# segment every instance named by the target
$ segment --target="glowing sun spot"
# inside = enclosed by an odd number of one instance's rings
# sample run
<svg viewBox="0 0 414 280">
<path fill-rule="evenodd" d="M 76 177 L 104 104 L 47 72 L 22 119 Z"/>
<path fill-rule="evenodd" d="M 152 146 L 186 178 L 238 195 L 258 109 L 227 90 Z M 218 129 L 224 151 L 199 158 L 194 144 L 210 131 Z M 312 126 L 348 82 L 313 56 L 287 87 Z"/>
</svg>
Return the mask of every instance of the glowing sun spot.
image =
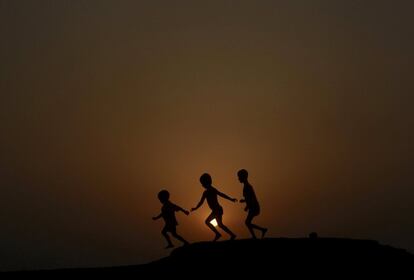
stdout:
<svg viewBox="0 0 414 280">
<path fill-rule="evenodd" d="M 217 223 L 216 219 L 214 219 L 209 222 L 215 227 L 217 227 L 218 224 Z"/>
</svg>

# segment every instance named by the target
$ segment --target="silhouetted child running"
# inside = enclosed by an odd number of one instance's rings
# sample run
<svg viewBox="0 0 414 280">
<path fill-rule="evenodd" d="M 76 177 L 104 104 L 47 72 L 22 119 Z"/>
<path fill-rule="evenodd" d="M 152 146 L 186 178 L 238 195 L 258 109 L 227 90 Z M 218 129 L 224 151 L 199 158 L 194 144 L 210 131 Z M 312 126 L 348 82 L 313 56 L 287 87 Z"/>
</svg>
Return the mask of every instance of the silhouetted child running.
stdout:
<svg viewBox="0 0 414 280">
<path fill-rule="evenodd" d="M 223 224 L 222 219 L 223 213 L 223 209 L 218 201 L 218 195 L 233 202 L 237 202 L 237 199 L 231 198 L 225 194 L 220 192 L 212 186 L 212 179 L 209 174 L 205 173 L 200 178 L 200 183 L 206 190 L 204 191 L 200 201 L 196 207 L 191 209 L 191 211 L 197 210 L 204 202 L 207 198 L 208 205 L 212 211 L 205 221 L 206 224 L 216 235 L 213 241 L 217 241 L 221 236 L 221 235 L 217 230 L 211 223 L 212 219 L 216 219 L 218 226 L 230 235 L 232 241 L 236 238 L 235 234 Z"/>
<path fill-rule="evenodd" d="M 239 200 L 242 203 L 246 203 L 245 211 L 248 211 L 248 214 L 245 223 L 249 230 L 253 238 L 256 239 L 256 235 L 255 234 L 254 229 L 260 230 L 262 234 L 261 236 L 263 239 L 267 231 L 267 229 L 259 226 L 252 223 L 253 218 L 260 214 L 260 206 L 257 199 L 253 188 L 248 181 L 248 174 L 247 170 L 243 169 L 237 172 L 239 181 L 244 185 L 243 189 L 243 193 L 244 199 Z"/>
<path fill-rule="evenodd" d="M 161 214 L 160 214 L 152 219 L 156 220 L 162 217 L 165 221 L 165 225 L 162 231 L 162 235 L 164 236 L 168 243 L 166 249 L 175 247 L 174 246 L 168 234 L 168 232 L 177 239 L 184 243 L 185 246 L 189 243 L 175 231 L 178 224 L 175 216 L 175 212 L 180 211 L 184 212 L 186 215 L 190 215 L 188 211 L 172 203 L 169 199 L 170 195 L 168 191 L 163 190 L 158 193 L 158 197 L 160 201 L 163 205 L 161 209 Z"/>
</svg>

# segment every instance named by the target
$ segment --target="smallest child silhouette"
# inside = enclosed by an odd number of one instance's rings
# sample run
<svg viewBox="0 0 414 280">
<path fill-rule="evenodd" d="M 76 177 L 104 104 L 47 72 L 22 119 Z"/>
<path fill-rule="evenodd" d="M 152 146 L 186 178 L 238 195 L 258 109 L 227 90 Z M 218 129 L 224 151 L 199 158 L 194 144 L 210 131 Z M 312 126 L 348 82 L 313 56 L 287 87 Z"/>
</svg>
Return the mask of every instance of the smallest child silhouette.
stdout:
<svg viewBox="0 0 414 280">
<path fill-rule="evenodd" d="M 189 243 L 185 239 L 176 232 L 176 227 L 178 224 L 175 216 L 175 212 L 181 211 L 187 215 L 189 215 L 189 211 L 186 210 L 172 203 L 169 199 L 170 195 L 167 190 L 161 190 L 158 194 L 158 198 L 163 205 L 161 209 L 161 213 L 157 216 L 151 219 L 156 220 L 162 217 L 165 221 L 165 225 L 161 233 L 166 239 L 168 244 L 166 249 L 175 247 L 174 246 L 168 234 L 168 231 L 174 237 L 184 243 L 185 246 Z"/>
</svg>

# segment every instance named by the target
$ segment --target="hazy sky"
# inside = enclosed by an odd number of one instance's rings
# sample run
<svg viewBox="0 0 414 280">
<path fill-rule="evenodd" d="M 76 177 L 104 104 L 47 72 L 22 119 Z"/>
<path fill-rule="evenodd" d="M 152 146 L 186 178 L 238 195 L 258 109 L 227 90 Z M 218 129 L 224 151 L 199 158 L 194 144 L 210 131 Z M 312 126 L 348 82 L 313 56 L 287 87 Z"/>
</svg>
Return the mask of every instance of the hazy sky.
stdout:
<svg viewBox="0 0 414 280">
<path fill-rule="evenodd" d="M 256 222 L 270 227 L 270 236 L 300 237 L 314 230 L 323 236 L 377 239 L 383 243 L 414 250 L 414 84 L 414 1 L 349 0 L 223 1 L 70 1 L 66 0 L 30 1 L 0 0 L 0 270 L 131 264 L 146 262 L 167 255 L 160 232 L 164 223 L 150 219 L 159 212 L 161 206 L 156 196 L 160 189 L 168 188 L 172 201 L 188 209 L 196 205 L 203 191 L 197 179 L 204 172 L 211 172 L 216 187 L 228 194 L 240 198 L 243 190 L 236 177 L 237 169 L 247 168 L 263 210 Z M 179 232 L 191 241 L 208 240 L 214 236 L 202 222 L 210 211 L 205 207 L 187 217 L 178 213 Z M 224 221 L 241 237 L 248 237 L 242 205 L 224 201 Z"/>
</svg>

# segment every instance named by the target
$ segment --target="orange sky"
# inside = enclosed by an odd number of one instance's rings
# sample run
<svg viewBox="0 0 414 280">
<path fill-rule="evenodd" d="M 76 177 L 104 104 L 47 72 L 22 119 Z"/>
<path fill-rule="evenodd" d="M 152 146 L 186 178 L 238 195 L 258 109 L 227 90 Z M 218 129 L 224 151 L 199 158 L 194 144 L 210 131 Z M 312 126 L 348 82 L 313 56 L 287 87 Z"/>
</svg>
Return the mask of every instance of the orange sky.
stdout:
<svg viewBox="0 0 414 280">
<path fill-rule="evenodd" d="M 410 1 L 286 1 L 280 4 L 273 1 L 211 1 L 207 4 L 161 1 L 24 1 L 0 1 L 0 129 L 0 177 L 1 193 L 0 269 L 13 269 L 136 264 L 164 256 L 161 223 L 150 219 L 159 212 L 158 191 L 163 188 L 170 190 L 172 201 L 188 209 L 195 206 L 203 192 L 197 178 L 204 172 L 212 173 L 215 186 L 229 195 L 241 198 L 242 190 L 235 173 L 241 168 L 248 169 L 263 210 L 257 221 L 269 227 L 271 236 L 303 236 L 314 230 L 322 235 L 377 239 L 385 243 L 414 250 L 413 201 L 414 134 L 413 91 L 412 77 L 414 24 L 411 13 L 414 8 Z M 179 231 L 191 241 L 211 239 L 212 235 L 203 223 L 209 210 L 205 207 L 187 217 L 178 213 Z M 223 201 L 225 222 L 243 238 L 248 235 L 243 223 L 245 215 L 241 205 Z"/>
</svg>

